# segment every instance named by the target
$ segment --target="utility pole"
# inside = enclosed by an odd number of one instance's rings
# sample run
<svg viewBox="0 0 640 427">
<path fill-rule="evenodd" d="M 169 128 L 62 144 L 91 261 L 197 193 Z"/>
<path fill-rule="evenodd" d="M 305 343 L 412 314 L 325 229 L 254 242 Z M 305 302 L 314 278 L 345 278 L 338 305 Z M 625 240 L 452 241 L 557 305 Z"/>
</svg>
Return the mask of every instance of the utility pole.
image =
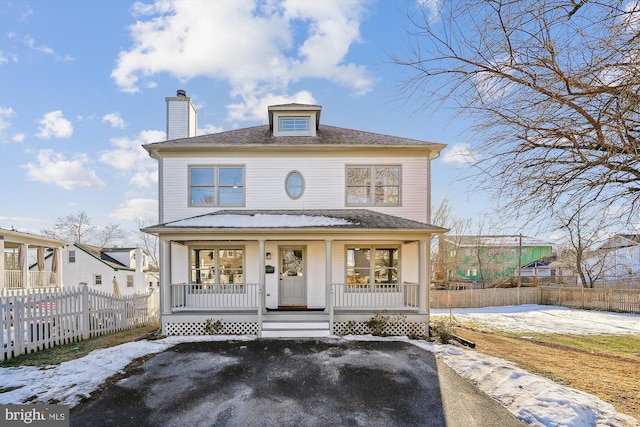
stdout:
<svg viewBox="0 0 640 427">
<path fill-rule="evenodd" d="M 518 288 L 522 287 L 521 286 L 522 278 L 521 274 L 522 264 L 522 233 L 520 233 L 519 236 L 519 256 L 518 275 Z"/>
</svg>

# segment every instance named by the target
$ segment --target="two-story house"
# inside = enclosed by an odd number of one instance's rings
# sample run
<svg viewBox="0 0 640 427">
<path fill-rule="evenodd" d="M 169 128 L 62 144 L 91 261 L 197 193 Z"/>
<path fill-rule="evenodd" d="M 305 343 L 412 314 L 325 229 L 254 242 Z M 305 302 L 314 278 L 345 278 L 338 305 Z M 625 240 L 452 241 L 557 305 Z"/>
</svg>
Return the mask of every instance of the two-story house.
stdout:
<svg viewBox="0 0 640 427">
<path fill-rule="evenodd" d="M 207 321 L 218 324 L 218 332 L 281 336 L 320 336 L 355 331 L 380 310 L 404 314 L 409 333 L 427 335 L 430 264 L 428 250 L 431 237 L 447 230 L 430 225 L 431 163 L 446 145 L 325 125 L 321 123 L 321 105 L 286 104 L 267 107 L 268 124 L 196 137 L 196 108 L 183 90 L 167 99 L 167 140 L 143 146 L 159 164 L 159 224 L 144 229 L 160 238 L 161 321 L 163 334 L 204 334 Z"/>
</svg>

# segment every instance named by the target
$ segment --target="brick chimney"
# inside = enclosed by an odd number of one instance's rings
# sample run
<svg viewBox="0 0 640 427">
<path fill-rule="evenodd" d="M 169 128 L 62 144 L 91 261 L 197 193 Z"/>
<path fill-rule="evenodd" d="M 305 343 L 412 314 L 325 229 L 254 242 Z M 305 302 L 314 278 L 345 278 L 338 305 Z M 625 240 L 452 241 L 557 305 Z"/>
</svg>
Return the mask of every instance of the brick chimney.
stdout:
<svg viewBox="0 0 640 427">
<path fill-rule="evenodd" d="M 176 97 L 166 97 L 167 113 L 167 140 L 191 137 L 196 136 L 197 130 L 197 110 L 184 90 L 177 90 Z"/>
</svg>

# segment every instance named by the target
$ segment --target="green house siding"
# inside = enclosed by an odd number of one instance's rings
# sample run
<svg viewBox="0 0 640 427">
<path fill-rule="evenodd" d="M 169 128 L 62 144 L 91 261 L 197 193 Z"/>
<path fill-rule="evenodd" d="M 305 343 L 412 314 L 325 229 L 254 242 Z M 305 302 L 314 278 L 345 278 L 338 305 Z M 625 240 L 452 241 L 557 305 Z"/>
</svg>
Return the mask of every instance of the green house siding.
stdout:
<svg viewBox="0 0 640 427">
<path fill-rule="evenodd" d="M 457 248 L 449 243 L 446 248 L 448 254 L 455 252 L 455 260 L 449 264 L 453 266 L 450 279 L 479 281 L 483 280 L 483 272 L 487 281 L 492 281 L 516 275 L 520 260 L 519 254 L 520 248 L 516 246 L 474 248 L 468 247 Z M 552 246 L 522 246 L 522 254 L 521 265 L 525 265 L 545 257 L 552 255 Z"/>
</svg>

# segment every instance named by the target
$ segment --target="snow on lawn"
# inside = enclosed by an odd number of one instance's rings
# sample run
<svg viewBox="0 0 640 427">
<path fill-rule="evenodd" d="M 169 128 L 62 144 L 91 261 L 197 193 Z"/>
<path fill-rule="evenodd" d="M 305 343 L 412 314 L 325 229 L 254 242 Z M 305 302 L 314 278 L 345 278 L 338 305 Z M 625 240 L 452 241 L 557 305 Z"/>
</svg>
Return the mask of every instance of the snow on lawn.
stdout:
<svg viewBox="0 0 640 427">
<path fill-rule="evenodd" d="M 514 306 L 457 309 L 451 311 L 455 320 L 459 322 L 469 321 L 479 323 L 491 329 L 509 332 L 551 333 L 585 335 L 607 335 L 640 334 L 640 316 L 632 314 L 617 313 L 588 310 L 576 310 L 556 306 L 522 305 Z M 431 316 L 448 316 L 450 313 L 448 309 L 431 309 Z"/>
<path fill-rule="evenodd" d="M 435 345 L 422 341 L 410 341 L 404 338 L 390 338 L 410 342 L 438 356 L 461 375 L 476 383 L 481 390 L 500 402 L 518 418 L 533 426 L 640 426 L 637 420 L 617 412 L 613 406 L 589 394 L 557 384 L 552 381 L 529 373 L 502 359 L 487 356 L 473 350 L 447 345 Z M 83 398 L 87 397 L 110 377 L 122 371 L 134 358 L 161 352 L 180 342 L 235 339 L 252 340 L 253 336 L 237 337 L 204 336 L 200 337 L 169 337 L 161 340 L 132 342 L 92 352 L 84 357 L 47 368 L 28 367 L 0 368 L 0 403 L 44 403 L 55 402 L 76 406 Z M 572 310 L 555 307 L 529 305 L 516 307 L 498 307 L 479 309 L 457 309 L 453 312 L 457 319 L 469 319 L 496 329 L 536 332 L 607 334 L 640 333 L 640 316 L 588 311 Z M 391 339 L 368 336 L 353 336 L 346 339 L 363 340 L 380 340 Z M 449 310 L 432 310 L 433 315 L 449 315 Z"/>
</svg>

